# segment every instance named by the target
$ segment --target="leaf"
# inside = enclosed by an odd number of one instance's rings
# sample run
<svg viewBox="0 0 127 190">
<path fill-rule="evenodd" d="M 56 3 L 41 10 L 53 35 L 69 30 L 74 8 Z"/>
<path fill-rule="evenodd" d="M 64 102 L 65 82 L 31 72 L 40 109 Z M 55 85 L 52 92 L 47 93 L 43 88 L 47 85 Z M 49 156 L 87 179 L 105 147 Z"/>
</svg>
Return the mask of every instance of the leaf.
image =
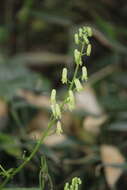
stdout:
<svg viewBox="0 0 127 190">
<path fill-rule="evenodd" d="M 43 11 L 44 12 L 35 11 L 31 11 L 31 15 L 37 18 L 39 18 L 46 21 L 47 22 L 60 25 L 65 26 L 70 26 L 72 24 L 71 19 L 70 21 L 67 17 L 63 16 L 57 15 L 51 12 L 48 13 Z"/>
<path fill-rule="evenodd" d="M 122 110 L 126 110 L 127 108 L 127 101 L 123 99 L 118 98 L 116 95 L 117 94 L 113 95 L 106 95 L 102 97 L 100 97 L 100 99 L 102 103 L 103 106 L 107 109 L 112 111 L 113 110 L 117 111 Z"/>
<path fill-rule="evenodd" d="M 121 121 L 117 122 L 116 122 L 109 125 L 109 130 L 112 130 L 124 132 L 125 131 L 126 133 L 127 129 L 127 122 L 123 121 L 119 122 Z"/>
<path fill-rule="evenodd" d="M 35 73 L 30 72 L 30 70 L 29 70 L 22 65 L 16 64 L 14 64 L 10 62 L 8 63 L 0 64 L 0 96 L 1 96 L 7 99 L 10 99 L 17 91 L 18 90 L 22 88 L 35 88 L 36 83 L 39 78 Z"/>
<path fill-rule="evenodd" d="M 54 63 L 54 65 L 62 63 L 68 63 L 68 62 L 71 58 L 72 57 L 62 54 L 51 53 L 49 52 L 44 51 L 40 52 L 33 52 L 18 54 L 14 57 L 13 62 L 15 62 L 15 63 L 20 60 L 21 64 L 33 65 L 33 64 L 37 65 L 40 64 L 45 66 L 49 65 L 53 65 Z"/>
<path fill-rule="evenodd" d="M 125 164 L 125 159 L 118 149 L 114 146 L 110 145 L 102 145 L 100 149 L 102 162 L 104 165 L 104 169 L 106 180 L 110 188 L 116 187 L 115 186 L 115 185 L 117 181 L 121 175 L 123 171 L 123 170 L 122 166 L 121 168 L 119 167 L 115 167 L 115 165 L 121 164 Z M 114 165 L 114 167 L 112 166 L 110 165 Z"/>
<path fill-rule="evenodd" d="M 20 157 L 22 152 L 20 146 L 18 139 L 14 136 L 12 136 L 2 133 L 0 133 L 0 140 L 1 148 L 6 152 L 11 155 L 13 156 L 17 156 Z"/>
<path fill-rule="evenodd" d="M 88 116 L 84 119 L 83 124 L 83 128 L 87 131 L 91 133 L 91 134 L 98 135 L 99 131 L 100 133 L 100 128 L 103 123 L 107 120 L 107 116 L 106 115 L 102 115 L 98 117 Z"/>
<path fill-rule="evenodd" d="M 37 107 L 51 108 L 50 107 L 50 98 L 46 96 L 42 95 L 37 95 L 34 93 L 28 90 L 20 90 L 18 94 L 19 96 L 25 99 L 28 103 L 33 105 Z"/>
</svg>

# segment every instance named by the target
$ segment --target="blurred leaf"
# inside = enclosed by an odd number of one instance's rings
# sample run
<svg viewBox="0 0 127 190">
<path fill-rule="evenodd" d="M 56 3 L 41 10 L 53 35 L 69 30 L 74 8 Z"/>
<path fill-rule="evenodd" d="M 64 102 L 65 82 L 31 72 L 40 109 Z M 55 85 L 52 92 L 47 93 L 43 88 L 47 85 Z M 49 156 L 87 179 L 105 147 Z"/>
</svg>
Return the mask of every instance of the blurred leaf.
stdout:
<svg viewBox="0 0 127 190">
<path fill-rule="evenodd" d="M 50 98 L 48 96 L 42 95 L 38 95 L 30 91 L 26 90 L 23 90 L 19 91 L 18 95 L 22 98 L 24 98 L 28 103 L 33 105 L 37 107 L 51 108 L 50 107 Z"/>
<path fill-rule="evenodd" d="M 43 11 L 44 12 L 35 11 L 31 11 L 30 15 L 31 13 L 31 17 L 32 16 L 39 18 L 41 18 L 41 19 L 46 21 L 47 22 L 60 25 L 65 26 L 70 26 L 72 24 L 70 20 L 65 16 L 56 15 L 55 13 L 49 12 L 50 13 Z"/>
<path fill-rule="evenodd" d="M 5 98 L 8 99 L 15 95 L 18 90 L 24 88 L 32 88 L 34 89 L 36 85 L 38 77 L 36 74 L 31 72 L 22 65 L 9 63 L 7 64 L 0 64 L 0 96 Z"/>
<path fill-rule="evenodd" d="M 94 14 L 96 23 L 105 34 L 107 34 L 107 36 L 113 39 L 116 39 L 117 37 L 117 32 L 119 31 L 117 31 L 115 26 L 111 23 L 107 21 L 98 15 L 96 13 L 95 16 Z"/>
<path fill-rule="evenodd" d="M 13 156 L 17 156 L 20 157 L 22 152 L 21 150 L 19 141 L 16 136 L 12 136 L 2 133 L 0 133 L 0 142 L 1 146 L 0 148 L 7 152 L 9 154 Z"/>
<path fill-rule="evenodd" d="M 126 46 L 119 42 L 118 39 L 114 39 L 110 37 L 105 33 L 101 32 L 101 28 L 99 29 L 95 28 L 93 29 L 94 31 L 94 35 L 96 39 L 97 37 L 97 40 L 101 42 L 101 44 L 116 52 L 117 53 L 124 53 L 125 55 L 127 54 L 127 50 Z"/>
<path fill-rule="evenodd" d="M 125 71 L 117 73 L 114 73 L 113 78 L 112 76 L 112 81 L 117 84 L 121 86 L 119 87 L 124 86 L 122 87 L 127 87 L 127 74 L 126 69 Z"/>
<path fill-rule="evenodd" d="M 119 122 L 115 122 L 111 124 L 108 126 L 109 130 L 122 131 L 120 132 L 124 131 L 123 132 L 125 131 L 126 133 L 127 129 L 127 121 L 117 121 Z"/>
<path fill-rule="evenodd" d="M 65 64 L 71 59 L 70 57 L 63 54 L 58 54 L 47 52 L 41 51 L 43 52 L 33 52 L 18 54 L 13 58 L 13 62 L 15 63 L 20 62 L 20 64 L 33 65 L 37 65 L 39 64 L 48 66 L 47 65 Z"/>
<path fill-rule="evenodd" d="M 8 41 L 9 37 L 9 32 L 7 28 L 0 26 L 0 43 L 4 43 L 4 42 Z"/>
<path fill-rule="evenodd" d="M 114 95 L 108 95 L 106 96 L 100 98 L 100 99 L 103 106 L 107 109 L 112 111 L 113 110 L 117 111 L 122 110 L 126 110 L 127 108 L 127 101 L 123 99 L 120 99 Z"/>
</svg>

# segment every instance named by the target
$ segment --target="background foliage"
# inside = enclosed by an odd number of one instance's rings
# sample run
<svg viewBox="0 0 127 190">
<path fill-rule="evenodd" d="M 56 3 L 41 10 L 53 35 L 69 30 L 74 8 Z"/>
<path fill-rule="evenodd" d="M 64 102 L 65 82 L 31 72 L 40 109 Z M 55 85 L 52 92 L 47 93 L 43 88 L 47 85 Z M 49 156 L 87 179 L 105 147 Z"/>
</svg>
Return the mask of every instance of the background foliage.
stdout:
<svg viewBox="0 0 127 190">
<path fill-rule="evenodd" d="M 0 27 L 0 126 L 0 163 L 7 169 L 15 167 L 21 163 L 23 156 L 28 154 L 31 150 L 36 141 L 35 136 L 39 137 L 40 131 L 44 130 L 48 123 L 50 110 L 49 93 L 52 88 L 57 88 L 61 99 L 65 91 L 60 82 L 61 71 L 64 65 L 70 70 L 70 78 L 74 69 L 73 60 L 73 51 L 74 47 L 73 36 L 74 32 L 81 26 L 87 25 L 91 26 L 93 30 L 92 47 L 92 54 L 90 59 L 83 57 L 84 64 L 87 66 L 89 74 L 89 80 L 85 87 L 84 93 L 76 95 L 77 104 L 77 108 L 72 114 L 66 113 L 63 117 L 64 135 L 60 137 L 53 135 L 48 138 L 36 156 L 21 173 L 16 176 L 8 185 L 10 187 L 34 187 L 38 186 L 38 174 L 40 170 L 40 159 L 43 154 L 47 156 L 47 161 L 52 182 L 55 189 L 63 189 L 64 183 L 69 180 L 74 176 L 80 176 L 83 182 L 82 189 L 95 190 L 120 189 L 124 190 L 127 186 L 126 178 L 127 178 L 126 170 L 127 126 L 127 31 L 126 27 L 127 11 L 127 4 L 125 0 L 77 0 L 64 1 L 60 0 L 26 0 L 22 1 L 18 0 L 1 0 L 0 11 L 0 16 L 1 20 Z M 109 168 L 107 164 L 116 164 L 114 168 Z M 0 183 L 4 179 L 0 176 Z M 51 189 L 48 185 L 47 179 L 47 189 Z"/>
</svg>

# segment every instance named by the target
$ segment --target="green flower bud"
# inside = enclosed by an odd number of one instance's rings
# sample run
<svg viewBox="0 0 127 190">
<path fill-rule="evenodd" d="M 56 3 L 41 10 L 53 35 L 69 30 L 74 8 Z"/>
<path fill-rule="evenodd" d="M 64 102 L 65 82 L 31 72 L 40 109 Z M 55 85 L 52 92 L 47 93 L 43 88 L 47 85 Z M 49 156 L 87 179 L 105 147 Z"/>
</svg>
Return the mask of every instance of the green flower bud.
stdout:
<svg viewBox="0 0 127 190">
<path fill-rule="evenodd" d="M 74 36 L 75 42 L 78 46 L 79 43 L 79 38 L 77 32 Z"/>
<path fill-rule="evenodd" d="M 87 57 L 88 56 L 90 56 L 91 52 L 91 44 L 88 44 L 86 52 Z"/>
<path fill-rule="evenodd" d="M 82 185 L 82 182 L 80 178 L 77 178 L 79 186 L 81 183 Z"/>
<path fill-rule="evenodd" d="M 63 84 L 66 83 L 67 83 L 67 68 L 63 68 L 62 75 L 62 79 L 61 80 Z"/>
<path fill-rule="evenodd" d="M 88 28 L 84 26 L 83 28 L 83 32 L 86 33 L 87 29 L 85 28 Z"/>
<path fill-rule="evenodd" d="M 51 104 L 57 103 L 56 102 L 56 90 L 54 88 L 51 93 Z"/>
<path fill-rule="evenodd" d="M 88 35 L 90 38 L 92 35 L 92 29 L 90 27 L 86 27 Z"/>
<path fill-rule="evenodd" d="M 64 187 L 64 190 L 69 190 L 69 183 L 66 183 Z"/>
<path fill-rule="evenodd" d="M 82 80 L 83 80 L 87 81 L 88 77 L 87 76 L 87 69 L 84 65 L 82 68 Z"/>
<path fill-rule="evenodd" d="M 86 35 L 83 36 L 84 41 L 88 46 L 89 42 L 89 41 L 87 37 L 86 36 Z"/>
<path fill-rule="evenodd" d="M 58 104 L 52 104 L 51 107 L 53 115 L 56 119 L 61 119 L 61 112 L 60 108 Z"/>
<path fill-rule="evenodd" d="M 74 56 L 76 64 L 79 64 L 80 62 L 81 57 L 81 53 L 76 49 L 74 51 Z"/>
<path fill-rule="evenodd" d="M 72 90 L 69 90 L 68 104 L 69 110 L 72 111 L 75 107 L 75 100 L 74 95 Z"/>
<path fill-rule="evenodd" d="M 60 135 L 63 133 L 62 126 L 60 121 L 57 121 L 56 132 L 59 136 Z"/>
<path fill-rule="evenodd" d="M 79 28 L 79 37 L 82 37 L 83 32 L 82 28 Z"/>
<path fill-rule="evenodd" d="M 83 88 L 79 80 L 80 79 L 75 79 L 74 81 L 77 91 L 79 92 L 83 90 Z"/>
<path fill-rule="evenodd" d="M 56 119 L 61 119 L 61 112 L 59 104 L 56 104 L 55 107 Z"/>
</svg>

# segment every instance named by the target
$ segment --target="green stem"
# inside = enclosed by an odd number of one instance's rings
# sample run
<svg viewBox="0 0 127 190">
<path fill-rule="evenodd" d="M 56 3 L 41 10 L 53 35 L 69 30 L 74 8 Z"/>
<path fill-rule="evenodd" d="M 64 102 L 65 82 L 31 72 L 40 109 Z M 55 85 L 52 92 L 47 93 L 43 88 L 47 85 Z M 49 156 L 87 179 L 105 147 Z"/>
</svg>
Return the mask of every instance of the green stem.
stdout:
<svg viewBox="0 0 127 190">
<path fill-rule="evenodd" d="M 71 84 L 69 88 L 69 90 L 72 90 L 74 84 L 75 78 L 76 80 L 77 75 L 80 65 L 81 64 L 77 63 L 76 67 L 72 80 Z M 83 42 L 81 49 L 81 57 L 83 54 L 84 44 Z"/>
<path fill-rule="evenodd" d="M 22 164 L 18 167 L 8 176 L 6 178 L 0 186 L 0 190 L 2 190 L 2 189 L 9 181 L 11 179 L 24 168 L 27 163 L 33 158 L 39 149 L 41 145 L 44 141 L 45 139 L 49 134 L 49 132 L 51 128 L 56 121 L 56 119 L 51 116 L 51 118 L 47 128 L 42 135 L 40 141 L 39 139 L 33 150 L 29 156 L 29 157 L 26 158 Z M 72 81 L 69 87 L 69 90 L 72 90 L 74 84 L 74 80 L 76 79 L 80 64 L 77 63 L 74 74 L 72 80 Z M 81 56 L 83 55 L 84 43 L 82 43 L 81 52 Z M 66 102 L 67 101 L 65 97 L 65 101 L 64 99 L 62 106 L 61 104 L 61 109 L 63 109 L 64 105 Z"/>
<path fill-rule="evenodd" d="M 32 159 L 37 152 L 43 142 L 44 142 L 45 138 L 46 137 L 47 137 L 51 127 L 52 127 L 55 122 L 55 118 L 53 119 L 49 122 L 49 123 L 47 128 L 43 134 L 41 138 L 37 143 L 34 148 L 29 157 L 25 159 L 23 163 L 13 171 L 13 173 L 8 176 L 3 182 L 0 186 L 0 190 L 2 190 L 2 189 L 9 181 L 11 179 L 19 172 L 22 170 L 20 169 L 23 169 L 26 164 Z"/>
</svg>

